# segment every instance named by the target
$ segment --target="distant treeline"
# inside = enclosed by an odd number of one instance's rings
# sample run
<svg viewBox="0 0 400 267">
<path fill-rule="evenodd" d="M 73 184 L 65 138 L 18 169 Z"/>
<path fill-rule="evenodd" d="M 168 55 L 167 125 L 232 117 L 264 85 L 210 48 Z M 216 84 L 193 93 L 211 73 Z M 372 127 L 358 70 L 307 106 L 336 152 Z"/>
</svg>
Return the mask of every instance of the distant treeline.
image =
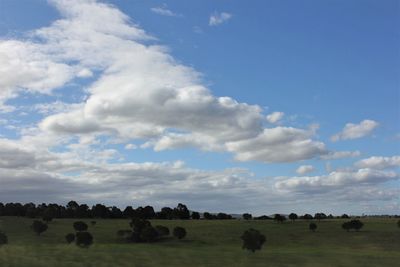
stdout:
<svg viewBox="0 0 400 267">
<path fill-rule="evenodd" d="M 66 206 L 55 204 L 41 204 L 37 205 L 33 203 L 28 203 L 24 204 L 18 203 L 8 203 L 4 204 L 0 202 L 0 216 L 19 216 L 23 217 L 36 218 L 40 217 L 44 219 L 61 218 L 136 218 L 148 220 L 149 219 L 181 219 L 185 220 L 190 219 L 202 219 L 211 220 L 215 219 L 222 220 L 239 218 L 225 213 L 219 213 L 215 214 L 208 212 L 201 213 L 189 210 L 186 205 L 179 203 L 176 208 L 164 207 L 156 212 L 152 206 L 138 207 L 136 209 L 131 206 L 127 206 L 123 211 L 115 206 L 106 206 L 102 204 L 98 204 L 94 205 L 90 208 L 87 204 L 79 204 L 75 201 L 70 201 Z M 246 213 L 239 217 L 248 220 L 252 219 L 257 220 L 274 220 L 282 222 L 288 219 L 293 221 L 297 219 L 303 219 L 308 220 L 315 219 L 319 220 L 324 219 L 342 218 L 346 219 L 351 217 L 346 214 L 340 216 L 326 215 L 323 213 L 317 213 L 313 216 L 310 214 L 298 215 L 294 213 L 287 215 L 277 214 L 270 216 L 263 215 L 258 217 L 253 217 L 250 213 Z M 395 219 L 400 216 L 394 215 Z"/>
</svg>

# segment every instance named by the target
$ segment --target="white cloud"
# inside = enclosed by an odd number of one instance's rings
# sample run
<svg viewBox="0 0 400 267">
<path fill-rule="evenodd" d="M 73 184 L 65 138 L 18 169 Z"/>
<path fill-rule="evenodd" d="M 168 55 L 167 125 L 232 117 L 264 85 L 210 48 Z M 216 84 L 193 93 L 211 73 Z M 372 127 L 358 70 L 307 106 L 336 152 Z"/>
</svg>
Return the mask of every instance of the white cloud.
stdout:
<svg viewBox="0 0 400 267">
<path fill-rule="evenodd" d="M 125 149 L 129 150 L 133 150 L 138 148 L 137 145 L 133 144 L 126 144 L 125 147 Z"/>
<path fill-rule="evenodd" d="M 232 14 L 225 12 L 218 13 L 216 12 L 212 14 L 209 19 L 209 25 L 212 26 L 216 26 L 225 22 L 232 18 Z"/>
<path fill-rule="evenodd" d="M 297 168 L 296 173 L 297 173 L 301 175 L 309 173 L 314 171 L 316 169 L 311 165 L 302 165 Z"/>
<path fill-rule="evenodd" d="M 400 156 L 385 157 L 379 156 L 375 156 L 365 159 L 363 159 L 355 163 L 355 166 L 359 168 L 365 168 L 384 169 L 396 167 L 400 167 Z"/>
<path fill-rule="evenodd" d="M 333 190 L 341 189 L 347 186 L 369 184 L 377 184 L 386 182 L 390 180 L 398 179 L 399 175 L 395 172 L 389 172 L 371 169 L 360 169 L 353 171 L 335 171 L 323 176 L 315 176 L 289 177 L 283 177 L 279 178 L 275 185 L 277 189 L 283 190 L 303 192 L 326 192 Z"/>
<path fill-rule="evenodd" d="M 176 17 L 181 15 L 175 13 L 169 9 L 165 6 L 158 6 L 160 7 L 155 7 L 151 8 L 151 11 L 157 14 L 165 16 L 169 16 Z"/>
<path fill-rule="evenodd" d="M 249 161 L 253 160 L 263 162 L 292 162 L 311 158 L 328 153 L 323 143 L 311 140 L 312 133 L 309 131 L 288 127 L 275 127 L 277 128 L 264 129 L 264 131 L 255 138 L 233 142 L 229 142 L 226 144 L 228 151 L 235 152 L 235 159 L 242 161 Z"/>
<path fill-rule="evenodd" d="M 336 141 L 342 140 L 355 139 L 363 137 L 369 135 L 374 129 L 378 127 L 379 123 L 375 121 L 371 120 L 364 120 L 358 124 L 348 123 L 346 124 L 344 128 L 340 133 L 336 134 L 331 137 L 331 140 L 335 142 Z"/>
<path fill-rule="evenodd" d="M 346 158 L 350 158 L 357 157 L 361 155 L 361 152 L 359 151 L 332 151 L 325 155 L 321 155 L 321 159 L 328 160 L 332 160 Z"/>
<path fill-rule="evenodd" d="M 269 123 L 276 123 L 282 119 L 284 115 L 284 113 L 282 112 L 274 112 L 270 114 L 266 116 L 266 118 Z"/>
</svg>

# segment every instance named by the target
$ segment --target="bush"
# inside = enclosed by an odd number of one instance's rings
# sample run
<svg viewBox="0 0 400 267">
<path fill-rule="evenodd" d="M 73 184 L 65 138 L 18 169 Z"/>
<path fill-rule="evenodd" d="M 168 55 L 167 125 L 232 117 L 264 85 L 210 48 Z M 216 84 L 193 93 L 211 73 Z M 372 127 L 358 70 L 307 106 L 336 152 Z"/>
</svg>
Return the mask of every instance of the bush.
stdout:
<svg viewBox="0 0 400 267">
<path fill-rule="evenodd" d="M 250 230 L 245 231 L 241 237 L 241 238 L 243 241 L 243 243 L 242 248 L 245 249 L 252 251 L 253 253 L 257 250 L 260 250 L 265 242 L 266 240 L 265 236 L 262 234 L 257 230 L 251 228 Z"/>
<path fill-rule="evenodd" d="M 157 230 L 157 231 L 160 237 L 161 236 L 168 236 L 170 233 L 169 229 L 168 228 L 168 227 L 163 226 L 159 225 L 154 228 Z"/>
<path fill-rule="evenodd" d="M 71 233 L 70 233 L 66 235 L 65 238 L 68 244 L 72 243 L 75 239 L 75 234 Z"/>
<path fill-rule="evenodd" d="M 94 226 L 96 225 L 96 221 L 91 221 L 91 225 Z"/>
<path fill-rule="evenodd" d="M 248 213 L 244 213 L 242 216 L 242 217 L 244 220 L 248 220 L 252 219 L 252 215 Z"/>
<path fill-rule="evenodd" d="M 134 230 L 132 231 L 140 234 L 143 229 L 149 226 L 151 226 L 151 223 L 148 221 L 144 219 L 142 219 L 134 218 L 130 223 L 130 225 L 132 228 Z"/>
<path fill-rule="evenodd" d="M 349 230 L 353 229 L 357 231 L 358 231 L 362 228 L 364 224 L 359 220 L 353 220 L 346 222 L 342 224 L 342 228 L 346 230 L 347 231 L 351 231 Z"/>
<path fill-rule="evenodd" d="M 76 230 L 74 231 L 80 232 L 87 231 L 88 227 L 88 226 L 85 222 L 81 221 L 78 221 L 73 223 L 73 228 Z"/>
<path fill-rule="evenodd" d="M 86 248 L 90 246 L 93 242 L 93 236 L 88 232 L 81 231 L 76 233 L 76 237 L 75 241 L 77 246 L 81 247 L 85 247 Z"/>
<path fill-rule="evenodd" d="M 142 230 L 140 234 L 140 239 L 145 242 L 154 242 L 158 239 L 159 235 L 157 230 L 153 227 L 152 226 L 148 226 L 143 229 Z"/>
<path fill-rule="evenodd" d="M 31 226 L 32 230 L 39 235 L 44 232 L 48 229 L 48 225 L 42 222 L 43 221 L 36 220 L 34 221 L 33 222 Z"/>
<path fill-rule="evenodd" d="M 177 226 L 179 227 L 175 227 L 173 230 L 173 236 L 179 239 L 181 239 L 185 237 L 186 236 L 186 232 L 185 228 L 181 227 Z"/>
<path fill-rule="evenodd" d="M 8 243 L 8 239 L 7 235 L 2 232 L 0 232 L 0 246 L 4 245 Z"/>
<path fill-rule="evenodd" d="M 317 225 L 314 223 L 310 223 L 309 225 L 309 229 L 313 232 L 315 232 L 316 228 L 317 230 Z"/>
<path fill-rule="evenodd" d="M 200 213 L 198 212 L 192 212 L 192 215 L 191 216 L 193 220 L 196 220 L 200 219 Z"/>
</svg>

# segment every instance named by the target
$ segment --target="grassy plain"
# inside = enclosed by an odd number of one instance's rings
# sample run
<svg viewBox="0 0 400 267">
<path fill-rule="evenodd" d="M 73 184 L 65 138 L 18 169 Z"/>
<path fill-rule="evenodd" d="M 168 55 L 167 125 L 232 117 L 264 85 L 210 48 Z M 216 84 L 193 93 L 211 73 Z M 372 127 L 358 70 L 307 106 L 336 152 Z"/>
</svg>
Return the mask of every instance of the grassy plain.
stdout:
<svg viewBox="0 0 400 267">
<path fill-rule="evenodd" d="M 30 229 L 31 219 L 11 217 L 0 217 L 0 230 L 8 235 L 10 244 L 0 247 L 0 267 L 99 267 L 124 266 L 128 267 L 167 266 L 283 266 L 313 266 L 317 267 L 332 266 L 354 267 L 359 266 L 399 266 L 400 258 L 400 230 L 393 219 L 363 219 L 365 225 L 361 232 L 346 232 L 340 228 L 343 220 L 328 220 L 317 222 L 318 228 L 315 233 L 310 232 L 306 221 L 287 222 L 280 224 L 270 221 L 244 221 L 236 220 L 222 221 L 218 220 L 204 221 L 152 220 L 153 225 L 165 225 L 171 229 L 175 226 L 184 226 L 189 234 L 184 240 L 167 239 L 157 243 L 147 244 L 122 243 L 116 236 L 116 231 L 120 229 L 129 229 L 128 220 L 104 220 L 96 219 L 97 224 L 88 228 L 95 238 L 94 245 L 87 249 L 66 244 L 64 237 L 68 232 L 73 232 L 72 224 L 75 219 L 56 219 L 49 224 L 49 229 L 41 236 L 36 236 Z M 240 235 L 251 226 L 266 235 L 267 240 L 262 250 L 253 254 L 242 249 Z"/>
</svg>

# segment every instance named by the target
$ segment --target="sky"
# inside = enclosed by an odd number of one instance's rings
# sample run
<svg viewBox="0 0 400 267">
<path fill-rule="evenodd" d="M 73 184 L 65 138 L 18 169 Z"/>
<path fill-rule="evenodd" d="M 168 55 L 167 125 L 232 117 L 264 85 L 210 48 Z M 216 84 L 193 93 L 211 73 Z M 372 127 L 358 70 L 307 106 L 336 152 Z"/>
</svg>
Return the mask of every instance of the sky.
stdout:
<svg viewBox="0 0 400 267">
<path fill-rule="evenodd" d="M 295 212 L 299 213 L 400 214 L 400 32 L 400 1 L 356 0 L 348 1 L 278 0 L 245 2 L 237 0 L 176 1 L 0 0 L 0 202 L 66 203 L 72 199 L 82 203 L 124 206 L 152 205 L 157 209 L 184 203 L 192 210 L 216 212 L 266 214 Z"/>
</svg>

